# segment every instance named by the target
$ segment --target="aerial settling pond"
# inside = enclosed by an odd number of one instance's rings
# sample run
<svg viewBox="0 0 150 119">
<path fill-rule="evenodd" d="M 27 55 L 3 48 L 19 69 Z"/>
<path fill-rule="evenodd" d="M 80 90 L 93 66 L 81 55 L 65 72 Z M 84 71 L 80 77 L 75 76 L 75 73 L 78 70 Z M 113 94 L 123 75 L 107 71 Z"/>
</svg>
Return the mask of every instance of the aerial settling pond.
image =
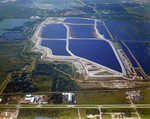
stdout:
<svg viewBox="0 0 150 119">
<path fill-rule="evenodd" d="M 100 64 L 117 71 L 122 72 L 121 66 L 120 65 L 109 43 L 105 41 L 101 40 L 82 40 L 78 39 L 80 40 L 69 40 L 69 50 L 75 55 L 92 61 L 96 63 Z"/>
<path fill-rule="evenodd" d="M 46 25 L 43 29 L 41 36 L 43 38 L 53 38 L 66 39 L 67 31 L 66 27 L 62 24 L 48 24 L 50 25 Z"/>
<path fill-rule="evenodd" d="M 107 31 L 107 30 L 103 24 L 101 23 L 103 22 L 97 22 L 97 29 L 98 29 L 100 34 L 103 35 L 104 35 L 105 38 L 111 40 L 111 39 L 108 32 Z"/>
<path fill-rule="evenodd" d="M 70 56 L 70 55 L 66 50 L 66 41 L 62 40 L 42 40 L 41 46 L 47 47 L 51 49 L 52 50 L 52 54 L 54 55 L 65 56 Z"/>
<path fill-rule="evenodd" d="M 95 32 L 94 25 L 68 25 L 70 30 L 70 37 L 73 38 L 96 38 L 96 33 Z"/>
</svg>

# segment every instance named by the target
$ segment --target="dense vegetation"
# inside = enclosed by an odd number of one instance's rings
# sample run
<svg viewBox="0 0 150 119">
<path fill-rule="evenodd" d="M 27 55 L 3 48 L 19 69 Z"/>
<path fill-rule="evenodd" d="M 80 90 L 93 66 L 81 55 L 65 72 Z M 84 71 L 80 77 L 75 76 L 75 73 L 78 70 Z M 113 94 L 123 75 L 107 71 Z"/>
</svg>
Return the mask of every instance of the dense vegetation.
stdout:
<svg viewBox="0 0 150 119">
<path fill-rule="evenodd" d="M 71 78 L 64 74 L 60 72 L 55 69 L 54 68 L 55 64 L 51 63 L 46 63 L 44 64 L 40 62 L 37 62 L 37 63 L 34 70 L 31 71 L 33 72 L 25 72 L 25 71 L 21 73 L 21 75 L 18 73 L 13 73 L 12 76 L 12 81 L 9 83 L 8 84 L 4 92 L 6 93 L 15 92 L 29 92 L 46 91 L 67 91 L 80 90 L 81 88 L 77 85 L 75 81 L 71 80 Z M 42 86 L 41 84 L 42 82 Z"/>
<path fill-rule="evenodd" d="M 70 119 L 75 118 L 73 119 L 78 119 L 78 116 L 77 109 L 20 109 L 19 112 L 18 119 L 33 119 L 35 117 L 43 117 L 47 118 L 60 119 Z"/>
</svg>

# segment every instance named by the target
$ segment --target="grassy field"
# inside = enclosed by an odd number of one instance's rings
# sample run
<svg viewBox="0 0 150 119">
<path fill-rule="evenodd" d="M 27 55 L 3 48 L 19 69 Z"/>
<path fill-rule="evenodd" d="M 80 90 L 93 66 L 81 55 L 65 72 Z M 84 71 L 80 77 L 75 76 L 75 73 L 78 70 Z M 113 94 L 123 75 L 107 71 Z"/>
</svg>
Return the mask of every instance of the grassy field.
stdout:
<svg viewBox="0 0 150 119">
<path fill-rule="evenodd" d="M 63 65 L 63 61 L 61 64 L 56 64 L 56 69 L 58 69 L 62 71 L 63 71 L 68 74 L 72 77 L 74 77 L 74 71 L 71 64 L 68 64 L 64 63 Z"/>
<path fill-rule="evenodd" d="M 103 108 L 102 110 L 101 108 L 101 112 L 104 114 L 101 116 L 104 116 L 104 119 L 108 119 L 106 118 L 110 119 L 107 117 L 111 117 L 110 114 L 107 113 L 124 113 L 124 116 L 127 117 L 138 117 L 136 113 L 135 115 L 135 110 L 132 108 Z"/>
<path fill-rule="evenodd" d="M 111 112 L 109 113 L 114 112 L 126 112 L 126 113 L 130 112 L 134 112 L 136 111 L 132 108 L 104 108 L 100 110 L 103 112 L 107 112 L 105 113 Z"/>
<path fill-rule="evenodd" d="M 143 109 L 139 108 L 137 110 L 141 118 L 142 119 L 150 119 L 150 108 Z"/>
<path fill-rule="evenodd" d="M 2 98 L 2 102 L 0 102 L 0 104 L 6 104 L 7 102 L 8 97 L 9 99 L 9 104 L 18 104 L 20 99 L 25 96 L 21 95 L 18 95 L 16 96 L 4 95 L 6 96 L 1 96 L 0 98 Z"/>
<path fill-rule="evenodd" d="M 81 118 L 82 119 L 87 119 L 87 115 L 91 114 L 94 115 L 98 115 L 99 117 L 99 110 L 95 108 L 91 109 L 87 109 L 89 108 L 85 109 L 79 109 L 80 114 Z"/>
<path fill-rule="evenodd" d="M 34 117 L 43 117 L 47 118 L 60 119 L 73 119 L 71 118 L 75 119 L 78 119 L 78 113 L 77 109 L 20 109 L 19 112 L 18 119 L 34 119 Z"/>
<path fill-rule="evenodd" d="M 111 116 L 111 114 L 102 114 L 102 119 L 112 119 Z"/>
<path fill-rule="evenodd" d="M 0 78 L 1 76 L 0 82 L 1 86 L 0 87 L 1 91 L 3 87 L 4 86 L 2 82 L 4 82 L 6 80 L 9 73 L 16 70 L 20 70 L 28 61 L 31 61 L 26 59 L 26 58 L 23 59 L 20 55 L 20 54 L 22 50 L 24 45 L 22 45 L 22 42 L 24 41 L 0 41 Z"/>
<path fill-rule="evenodd" d="M 87 119 L 86 110 L 87 109 L 79 109 L 80 113 L 81 119 Z"/>
<path fill-rule="evenodd" d="M 111 91 L 109 92 L 100 92 L 84 93 L 76 93 L 76 98 L 77 104 L 128 104 L 129 102 L 130 101 L 126 99 L 126 97 L 125 92 L 119 92 Z"/>
</svg>

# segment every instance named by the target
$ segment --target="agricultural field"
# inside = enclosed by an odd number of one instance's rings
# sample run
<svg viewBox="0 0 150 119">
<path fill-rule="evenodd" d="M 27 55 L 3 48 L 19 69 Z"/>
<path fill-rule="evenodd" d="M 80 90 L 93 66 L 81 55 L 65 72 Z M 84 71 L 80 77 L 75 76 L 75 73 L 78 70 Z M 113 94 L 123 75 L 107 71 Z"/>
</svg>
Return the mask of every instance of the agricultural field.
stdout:
<svg viewBox="0 0 150 119">
<path fill-rule="evenodd" d="M 42 108 L 44 109 L 20 109 L 19 112 L 18 119 L 33 119 L 35 117 L 42 117 L 46 118 L 61 119 L 72 119 L 73 116 L 74 119 L 78 119 L 78 113 L 77 109 L 46 109 Z"/>
<path fill-rule="evenodd" d="M 112 119 L 111 114 L 102 114 L 102 119 Z"/>
<path fill-rule="evenodd" d="M 76 93 L 76 100 L 77 104 L 128 104 L 129 102 L 128 98 L 127 100 L 126 97 L 125 92 L 121 92 L 120 94 L 120 92 L 110 91 L 111 92 L 107 91 L 109 92 L 100 92 L 84 93 Z"/>
</svg>

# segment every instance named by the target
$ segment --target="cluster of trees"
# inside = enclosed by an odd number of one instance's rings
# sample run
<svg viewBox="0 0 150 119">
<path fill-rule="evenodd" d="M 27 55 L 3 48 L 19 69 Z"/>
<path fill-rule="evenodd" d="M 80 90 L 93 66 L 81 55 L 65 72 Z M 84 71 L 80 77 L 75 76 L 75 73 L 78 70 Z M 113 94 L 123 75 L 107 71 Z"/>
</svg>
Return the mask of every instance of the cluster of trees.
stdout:
<svg viewBox="0 0 150 119">
<path fill-rule="evenodd" d="M 80 88 L 76 83 L 76 82 L 72 80 L 68 77 L 63 78 L 65 77 L 58 77 L 58 74 L 55 74 L 53 78 L 52 84 L 51 91 L 71 91 L 80 90 Z"/>
<path fill-rule="evenodd" d="M 114 11 L 116 15 L 117 14 L 121 14 L 120 15 L 124 14 L 128 14 L 128 12 L 124 9 L 122 5 L 118 4 L 96 4 L 96 9 L 99 10 L 107 10 Z M 112 13 L 114 14 L 113 11 Z"/>
<path fill-rule="evenodd" d="M 26 81 L 21 81 L 23 82 L 12 82 L 8 83 L 6 89 L 5 87 L 4 93 L 7 93 L 14 92 L 12 93 L 17 92 L 24 92 L 22 93 L 29 92 L 34 92 L 38 91 L 38 88 L 34 87 L 30 87 L 31 85 L 31 83 Z"/>
<path fill-rule="evenodd" d="M 62 99 L 62 94 L 52 94 L 48 96 L 48 103 L 52 103 L 51 102 L 54 104 L 61 104 L 63 102 Z"/>
<path fill-rule="evenodd" d="M 55 64 L 49 63 L 49 65 L 47 64 L 39 64 L 39 62 L 36 66 L 35 70 L 32 71 L 32 76 L 34 77 L 36 75 L 53 75 L 54 71 L 54 68 Z"/>
</svg>

